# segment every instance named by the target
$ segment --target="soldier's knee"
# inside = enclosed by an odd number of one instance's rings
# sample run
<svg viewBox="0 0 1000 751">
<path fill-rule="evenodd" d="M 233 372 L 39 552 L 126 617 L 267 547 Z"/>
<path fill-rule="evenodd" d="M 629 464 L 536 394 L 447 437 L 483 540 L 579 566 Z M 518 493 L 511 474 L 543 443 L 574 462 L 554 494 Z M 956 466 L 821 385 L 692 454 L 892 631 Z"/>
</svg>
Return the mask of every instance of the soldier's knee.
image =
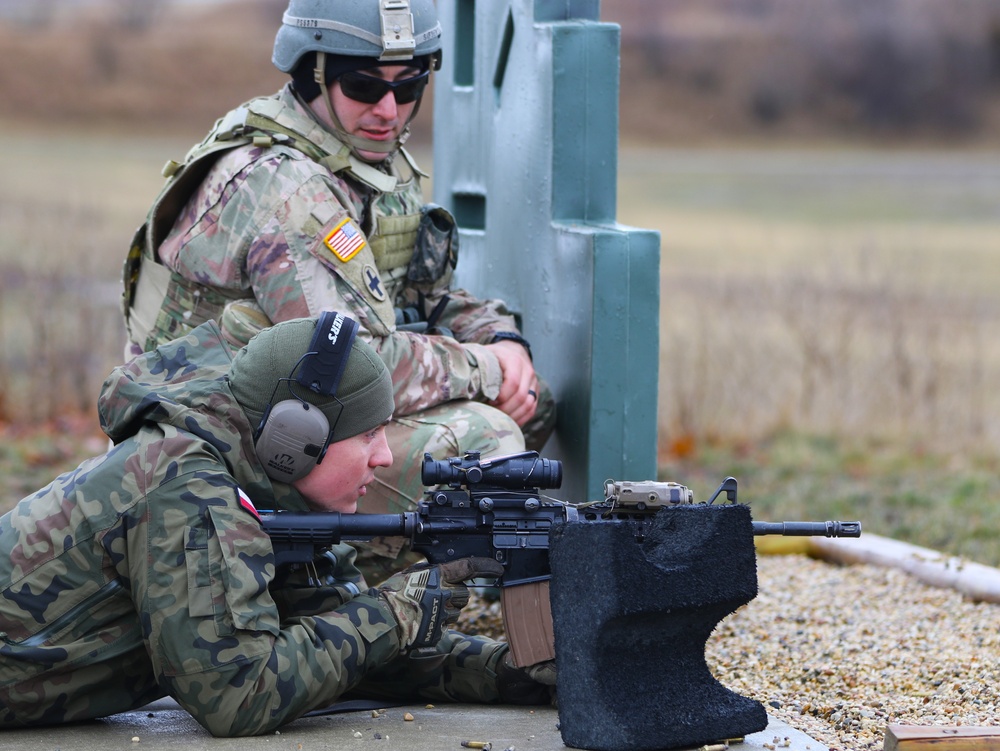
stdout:
<svg viewBox="0 0 1000 751">
<path fill-rule="evenodd" d="M 522 452 L 525 448 L 525 439 L 522 430 L 510 416 L 498 409 L 485 404 L 470 402 L 467 407 L 469 414 L 469 429 L 466 435 L 459 439 L 458 456 L 468 451 L 479 451 L 484 458 Z"/>
<path fill-rule="evenodd" d="M 479 451 L 484 457 L 524 451 L 524 439 L 521 430 L 508 415 L 489 405 L 468 401 L 456 401 L 430 409 L 424 412 L 395 419 L 390 423 L 387 434 L 396 462 L 405 463 L 422 459 L 424 453 L 430 453 L 436 460 L 461 455 L 468 451 Z"/>
</svg>

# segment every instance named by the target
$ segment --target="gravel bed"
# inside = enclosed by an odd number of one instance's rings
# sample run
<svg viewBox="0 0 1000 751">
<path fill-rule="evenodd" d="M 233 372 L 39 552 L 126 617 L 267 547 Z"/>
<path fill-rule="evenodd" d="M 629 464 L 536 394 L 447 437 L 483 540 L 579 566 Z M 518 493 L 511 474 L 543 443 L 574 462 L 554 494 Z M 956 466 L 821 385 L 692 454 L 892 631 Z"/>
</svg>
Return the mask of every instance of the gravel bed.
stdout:
<svg viewBox="0 0 1000 751">
<path fill-rule="evenodd" d="M 766 555 L 758 558 L 759 596 L 722 622 L 709 640 L 706 651 L 707 663 L 723 686 L 764 703 L 768 713 L 836 751 L 881 749 L 887 724 L 1000 726 L 1000 605 L 970 602 L 954 591 L 930 587 L 897 569 L 866 565 L 839 566 L 799 556 Z M 502 637 L 499 605 L 475 597 L 460 619 L 460 629 Z"/>
<path fill-rule="evenodd" d="M 887 724 L 983 726 L 1000 724 L 1000 605 L 969 602 L 953 590 L 930 587 L 897 569 L 867 565 L 838 566 L 798 556 L 761 556 L 758 560 L 759 596 L 721 623 L 707 645 L 706 656 L 715 676 L 728 688 L 763 702 L 769 713 L 836 750 L 881 749 Z"/>
</svg>

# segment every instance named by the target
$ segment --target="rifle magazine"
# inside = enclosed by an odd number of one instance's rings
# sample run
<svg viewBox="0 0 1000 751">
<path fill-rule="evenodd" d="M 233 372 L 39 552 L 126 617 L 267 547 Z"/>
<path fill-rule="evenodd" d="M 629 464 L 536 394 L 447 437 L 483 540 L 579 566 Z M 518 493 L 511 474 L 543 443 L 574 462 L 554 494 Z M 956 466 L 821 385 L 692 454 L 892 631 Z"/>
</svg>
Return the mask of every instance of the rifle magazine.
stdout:
<svg viewBox="0 0 1000 751">
<path fill-rule="evenodd" d="M 549 591 L 550 580 L 543 580 L 501 588 L 501 601 L 503 622 L 510 647 L 510 651 L 516 667 L 526 667 L 555 658 L 553 622 Z"/>
</svg>

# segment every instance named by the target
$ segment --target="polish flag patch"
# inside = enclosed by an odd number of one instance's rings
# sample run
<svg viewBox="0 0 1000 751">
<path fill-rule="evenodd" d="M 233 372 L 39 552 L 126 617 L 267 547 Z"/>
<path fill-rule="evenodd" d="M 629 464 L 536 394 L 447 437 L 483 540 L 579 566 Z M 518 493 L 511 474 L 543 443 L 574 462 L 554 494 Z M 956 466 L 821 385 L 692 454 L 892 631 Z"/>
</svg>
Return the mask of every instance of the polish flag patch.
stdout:
<svg viewBox="0 0 1000 751">
<path fill-rule="evenodd" d="M 260 522 L 261 518 L 253 503 L 249 497 L 241 488 L 237 488 L 239 502 L 240 506 L 251 514 Z"/>
</svg>

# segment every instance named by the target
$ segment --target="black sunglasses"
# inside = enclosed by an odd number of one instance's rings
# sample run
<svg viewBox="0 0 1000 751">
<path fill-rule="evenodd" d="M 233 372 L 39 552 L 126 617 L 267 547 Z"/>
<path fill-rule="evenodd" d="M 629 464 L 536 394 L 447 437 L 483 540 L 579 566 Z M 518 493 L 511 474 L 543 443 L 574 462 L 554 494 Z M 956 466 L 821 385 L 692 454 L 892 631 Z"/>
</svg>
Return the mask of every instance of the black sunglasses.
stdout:
<svg viewBox="0 0 1000 751">
<path fill-rule="evenodd" d="M 350 99 L 367 104 L 374 104 L 382 100 L 387 93 L 391 91 L 397 104 L 407 104 L 420 98 L 429 80 L 430 71 L 428 70 L 415 76 L 396 81 L 390 81 L 377 77 L 358 72 L 350 72 L 342 74 L 338 77 L 342 93 Z"/>
</svg>

